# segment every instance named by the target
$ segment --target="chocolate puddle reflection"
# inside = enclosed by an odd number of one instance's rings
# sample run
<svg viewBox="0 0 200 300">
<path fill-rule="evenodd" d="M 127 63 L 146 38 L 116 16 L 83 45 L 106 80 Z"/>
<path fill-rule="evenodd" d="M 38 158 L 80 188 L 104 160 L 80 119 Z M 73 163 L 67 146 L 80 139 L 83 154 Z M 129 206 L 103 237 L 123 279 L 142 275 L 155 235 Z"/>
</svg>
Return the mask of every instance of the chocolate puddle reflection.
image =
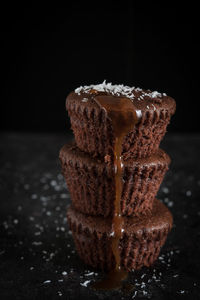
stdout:
<svg viewBox="0 0 200 300">
<path fill-rule="evenodd" d="M 100 281 L 98 281 L 91 285 L 92 288 L 98 290 L 106 290 L 119 289 L 123 287 L 123 281 L 127 279 L 128 273 L 129 272 L 125 271 L 122 269 L 119 270 L 115 268 L 115 269 L 111 271 Z"/>
<path fill-rule="evenodd" d="M 131 100 L 127 98 L 110 96 L 105 95 L 97 96 L 96 95 L 95 100 L 99 105 L 105 109 L 111 121 L 113 130 L 114 138 L 114 163 L 115 185 L 115 192 L 114 211 L 112 221 L 111 244 L 113 254 L 115 258 L 115 268 L 108 274 L 106 278 L 99 282 L 95 283 L 92 287 L 96 289 L 105 289 L 105 290 L 122 288 L 123 282 L 127 277 L 128 273 L 121 267 L 121 261 L 119 243 L 123 233 L 124 229 L 124 221 L 123 217 L 121 213 L 121 199 L 123 184 L 123 180 L 122 176 L 123 172 L 122 149 L 122 144 L 125 137 L 128 133 L 132 131 L 135 125 L 138 121 L 138 117 L 135 109 Z"/>
</svg>

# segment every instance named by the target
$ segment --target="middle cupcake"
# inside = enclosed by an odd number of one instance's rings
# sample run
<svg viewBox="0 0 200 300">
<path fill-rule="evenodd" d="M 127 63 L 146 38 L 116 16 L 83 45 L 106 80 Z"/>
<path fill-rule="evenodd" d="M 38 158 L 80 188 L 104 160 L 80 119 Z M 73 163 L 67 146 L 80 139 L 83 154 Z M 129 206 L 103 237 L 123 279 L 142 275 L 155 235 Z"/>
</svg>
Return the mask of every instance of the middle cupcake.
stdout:
<svg viewBox="0 0 200 300">
<path fill-rule="evenodd" d="M 73 143 L 67 144 L 60 150 L 60 158 L 62 166 L 62 170 L 69 190 L 74 208 L 83 213 L 96 216 L 101 215 L 105 217 L 109 216 L 113 214 L 115 195 L 115 185 L 113 164 L 96 159 L 83 152 Z M 121 200 L 121 209 L 122 215 L 127 216 L 134 215 L 145 214 L 152 209 L 154 199 L 161 183 L 170 163 L 170 158 L 163 150 L 159 149 L 155 154 L 148 158 L 136 159 L 130 158 L 124 162 L 123 179 L 123 188 Z"/>
</svg>

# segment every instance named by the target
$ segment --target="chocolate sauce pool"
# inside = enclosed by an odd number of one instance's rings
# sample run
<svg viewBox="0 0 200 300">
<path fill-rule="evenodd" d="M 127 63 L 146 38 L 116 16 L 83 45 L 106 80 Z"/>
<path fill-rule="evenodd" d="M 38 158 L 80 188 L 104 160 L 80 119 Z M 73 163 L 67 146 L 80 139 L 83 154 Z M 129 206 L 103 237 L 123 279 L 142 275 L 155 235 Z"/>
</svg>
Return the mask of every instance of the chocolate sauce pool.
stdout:
<svg viewBox="0 0 200 300">
<path fill-rule="evenodd" d="M 111 121 L 114 135 L 114 161 L 115 183 L 115 191 L 114 212 L 112 220 L 111 245 L 116 264 L 114 269 L 108 273 L 107 277 L 101 281 L 94 284 L 92 288 L 99 289 L 103 289 L 107 290 L 112 289 L 121 288 L 124 280 L 127 278 L 128 274 L 121 266 L 121 262 L 119 244 L 121 238 L 124 230 L 124 221 L 123 217 L 121 213 L 121 197 L 123 185 L 123 177 L 122 179 L 123 172 L 122 149 L 122 145 L 124 138 L 129 132 L 133 131 L 134 126 L 138 121 L 138 117 L 135 109 L 131 100 L 127 98 L 121 97 L 117 97 L 105 95 L 97 96 L 96 95 L 95 99 L 98 104 L 105 109 Z"/>
</svg>

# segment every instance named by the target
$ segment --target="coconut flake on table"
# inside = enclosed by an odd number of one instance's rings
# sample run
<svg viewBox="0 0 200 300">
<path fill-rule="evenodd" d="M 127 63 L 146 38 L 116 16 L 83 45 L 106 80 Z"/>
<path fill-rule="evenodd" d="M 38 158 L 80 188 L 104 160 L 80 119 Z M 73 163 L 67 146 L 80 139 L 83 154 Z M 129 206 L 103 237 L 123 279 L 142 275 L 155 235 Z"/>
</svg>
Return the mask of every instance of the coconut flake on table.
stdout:
<svg viewBox="0 0 200 300">
<path fill-rule="evenodd" d="M 162 189 L 163 193 L 168 194 L 169 192 L 169 188 L 167 187 L 163 187 Z"/>
<path fill-rule="evenodd" d="M 51 283 L 51 280 L 47 280 L 42 283 L 45 284 Z"/>
<path fill-rule="evenodd" d="M 189 189 L 187 192 L 186 190 L 186 196 L 189 197 L 193 194 L 192 193 Z"/>
<path fill-rule="evenodd" d="M 138 293 L 137 290 L 133 292 L 135 293 L 133 294 L 132 299 L 136 297 L 137 293 Z"/>
<path fill-rule="evenodd" d="M 42 242 L 38 241 L 39 242 L 35 241 L 31 243 L 33 244 L 31 245 L 38 246 L 39 246 L 43 244 Z"/>
<path fill-rule="evenodd" d="M 65 272 L 64 270 L 62 273 L 63 276 L 66 276 L 67 274 L 66 270 Z"/>
<path fill-rule="evenodd" d="M 132 87 L 121 84 L 117 85 L 118 84 L 106 83 L 106 79 L 100 84 L 93 84 L 89 85 L 81 86 L 75 89 L 75 94 L 76 92 L 79 96 L 80 95 L 82 91 L 83 93 L 87 93 L 92 90 L 95 90 L 99 92 L 107 92 L 115 96 L 124 96 L 128 98 L 132 99 L 136 98 L 134 92 L 138 92 L 142 94 L 136 99 L 141 100 L 146 96 L 152 98 L 161 98 L 167 94 L 163 93 L 160 93 L 156 91 L 144 91 L 140 88 Z"/>
<path fill-rule="evenodd" d="M 20 205 L 17 207 L 18 211 L 21 211 L 22 210 L 22 206 Z"/>
<path fill-rule="evenodd" d="M 86 276 L 90 276 L 94 275 L 94 272 L 90 272 L 90 273 L 83 274 Z"/>
<path fill-rule="evenodd" d="M 178 293 L 183 294 L 185 293 L 185 290 L 182 290 L 178 291 Z"/>
<path fill-rule="evenodd" d="M 91 280 L 87 280 L 83 283 L 80 283 L 81 286 L 86 287 L 87 287 Z"/>
</svg>

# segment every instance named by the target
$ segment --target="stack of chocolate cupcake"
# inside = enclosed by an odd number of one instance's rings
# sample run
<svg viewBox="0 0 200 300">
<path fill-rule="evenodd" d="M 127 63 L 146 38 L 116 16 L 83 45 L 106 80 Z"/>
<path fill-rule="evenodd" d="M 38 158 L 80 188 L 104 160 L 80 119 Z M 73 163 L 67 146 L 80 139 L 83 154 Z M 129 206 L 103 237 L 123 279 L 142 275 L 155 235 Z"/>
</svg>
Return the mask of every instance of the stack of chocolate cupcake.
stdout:
<svg viewBox="0 0 200 300">
<path fill-rule="evenodd" d="M 160 201 L 155 198 L 157 192 L 170 163 L 170 158 L 159 146 L 171 117 L 175 111 L 175 101 L 165 94 L 122 85 L 114 85 L 104 82 L 98 85 L 85 86 L 78 88 L 67 97 L 66 105 L 76 141 L 65 145 L 60 152 L 60 157 L 63 173 L 71 196 L 72 204 L 67 213 L 69 225 L 72 232 L 76 248 L 78 253 L 85 263 L 91 266 L 105 270 L 112 270 L 117 266 L 127 271 L 151 265 L 156 260 L 170 230 L 172 226 L 172 217 L 169 211 Z M 126 127 L 126 130 L 119 137 L 116 132 Z M 118 259 L 113 247 L 114 239 L 118 254 Z M 129 117 L 129 127 L 125 126 Z M 118 149 L 118 155 L 116 145 L 118 141 Z M 116 121 L 113 116 L 118 116 Z M 119 230 L 115 227 L 120 226 Z"/>
</svg>

